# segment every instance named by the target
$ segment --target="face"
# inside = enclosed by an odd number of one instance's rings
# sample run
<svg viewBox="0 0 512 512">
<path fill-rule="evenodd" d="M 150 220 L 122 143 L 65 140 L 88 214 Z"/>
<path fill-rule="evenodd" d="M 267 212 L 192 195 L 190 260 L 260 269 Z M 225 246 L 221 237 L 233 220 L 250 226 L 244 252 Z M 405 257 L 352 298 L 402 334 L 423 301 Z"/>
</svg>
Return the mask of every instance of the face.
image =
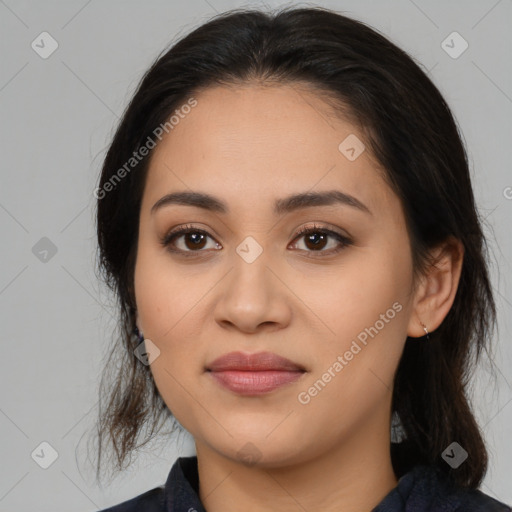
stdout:
<svg viewBox="0 0 512 512">
<path fill-rule="evenodd" d="M 234 460 L 251 458 L 269 466 L 303 461 L 320 455 L 373 428 L 389 432 L 389 414 L 393 377 L 403 349 L 412 310 L 412 258 L 403 212 L 398 198 L 384 182 L 370 153 L 357 145 L 364 139 L 354 126 L 336 116 L 311 89 L 281 85 L 271 86 L 213 87 L 195 96 L 197 103 L 160 142 L 152 156 L 141 206 L 135 285 L 139 328 L 161 353 L 150 366 L 159 392 L 173 414 L 201 445 Z M 231 367 L 231 371 L 207 371 L 218 357 L 234 352 L 245 354 L 272 353 L 296 364 L 287 371 L 268 358 L 265 372 Z M 162 197 L 181 191 L 212 195 L 223 207 L 213 210 L 201 204 L 168 201 L 151 210 Z M 291 195 L 337 193 L 338 200 L 286 201 Z M 173 233 L 180 228 L 189 228 L 188 234 Z"/>
</svg>

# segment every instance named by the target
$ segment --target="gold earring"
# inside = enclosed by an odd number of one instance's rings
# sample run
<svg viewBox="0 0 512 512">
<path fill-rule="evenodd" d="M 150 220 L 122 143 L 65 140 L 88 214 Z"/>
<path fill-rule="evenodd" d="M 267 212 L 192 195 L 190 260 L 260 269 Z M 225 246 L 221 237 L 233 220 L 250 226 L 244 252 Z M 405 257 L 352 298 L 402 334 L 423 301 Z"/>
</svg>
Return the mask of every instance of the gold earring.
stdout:
<svg viewBox="0 0 512 512">
<path fill-rule="evenodd" d="M 429 333 L 427 329 L 426 325 L 421 322 L 420 323 L 422 326 L 426 334 L 426 341 L 429 341 Z"/>
</svg>

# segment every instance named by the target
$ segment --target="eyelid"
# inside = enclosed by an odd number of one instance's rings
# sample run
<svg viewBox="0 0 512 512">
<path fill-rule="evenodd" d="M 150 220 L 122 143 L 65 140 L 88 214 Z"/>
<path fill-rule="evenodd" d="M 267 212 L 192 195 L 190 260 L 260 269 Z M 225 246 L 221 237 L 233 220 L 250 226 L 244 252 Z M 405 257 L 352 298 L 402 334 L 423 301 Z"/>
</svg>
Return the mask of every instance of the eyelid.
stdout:
<svg viewBox="0 0 512 512">
<path fill-rule="evenodd" d="M 354 245 L 353 239 L 350 235 L 341 233 L 336 229 L 331 228 L 327 225 L 317 224 L 317 222 L 313 222 L 313 225 L 306 225 L 302 227 L 297 231 L 292 241 L 292 244 L 296 240 L 301 239 L 309 233 L 319 232 L 324 233 L 328 236 L 335 239 L 338 243 L 338 247 L 326 251 L 322 250 L 318 251 L 305 251 L 306 257 L 313 258 L 319 258 L 333 256 L 350 246 Z M 318 253 L 318 257 L 314 255 Z"/>
<path fill-rule="evenodd" d="M 322 231 L 345 238 L 346 239 L 351 239 L 352 237 L 347 233 L 340 232 L 340 228 L 335 227 L 320 221 L 312 221 L 312 222 L 294 230 L 292 233 L 295 233 L 295 237 L 301 236 L 310 231 L 316 231 L 314 230 Z"/>
<path fill-rule="evenodd" d="M 187 234 L 187 232 L 196 232 L 201 233 L 208 236 L 213 239 L 219 235 L 212 233 L 210 228 L 202 228 L 192 224 L 187 223 L 185 224 L 181 224 L 177 226 L 166 231 L 164 235 L 160 239 L 162 243 L 164 243 L 169 240 L 172 236 L 176 235 L 180 235 Z"/>
<path fill-rule="evenodd" d="M 184 224 L 171 229 L 164 234 L 160 241 L 163 246 L 169 245 L 172 238 L 182 236 L 192 232 L 196 233 L 200 233 L 214 240 L 218 243 L 210 232 L 205 229 L 194 226 L 190 224 Z M 203 251 L 187 251 L 190 252 L 205 252 Z M 178 250 L 175 252 L 187 252 Z"/>
</svg>

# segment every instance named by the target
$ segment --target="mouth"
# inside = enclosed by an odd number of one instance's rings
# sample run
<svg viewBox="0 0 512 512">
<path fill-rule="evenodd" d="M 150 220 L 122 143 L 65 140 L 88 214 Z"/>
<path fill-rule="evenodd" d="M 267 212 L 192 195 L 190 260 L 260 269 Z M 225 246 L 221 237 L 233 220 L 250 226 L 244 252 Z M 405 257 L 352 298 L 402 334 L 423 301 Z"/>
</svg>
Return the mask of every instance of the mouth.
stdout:
<svg viewBox="0 0 512 512">
<path fill-rule="evenodd" d="M 220 385 L 237 394 L 248 396 L 256 396 L 264 394 L 291 383 L 301 378 L 306 372 L 304 367 L 290 360 L 269 352 L 250 354 L 239 352 L 231 352 L 215 360 L 204 369 Z"/>
</svg>

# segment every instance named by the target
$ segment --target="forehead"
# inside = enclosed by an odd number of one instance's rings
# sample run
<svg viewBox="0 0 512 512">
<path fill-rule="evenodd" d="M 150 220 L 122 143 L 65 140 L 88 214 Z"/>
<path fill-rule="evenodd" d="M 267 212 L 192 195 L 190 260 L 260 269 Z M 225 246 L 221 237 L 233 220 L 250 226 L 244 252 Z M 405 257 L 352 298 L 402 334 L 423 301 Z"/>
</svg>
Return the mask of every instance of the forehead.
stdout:
<svg viewBox="0 0 512 512">
<path fill-rule="evenodd" d="M 188 114 L 184 115 L 163 140 L 156 152 L 171 150 L 180 153 L 179 146 L 185 141 L 189 147 L 182 154 L 190 160 L 197 156 L 197 151 L 192 152 L 188 151 L 191 144 L 200 151 L 201 156 L 208 155 L 219 157 L 225 153 L 231 159 L 236 157 L 247 162 L 248 156 L 258 157 L 258 162 L 265 158 L 274 160 L 280 153 L 282 158 L 291 158 L 295 153 L 316 160 L 320 159 L 326 148 L 330 147 L 329 155 L 336 154 L 340 136 L 347 135 L 356 131 L 350 123 L 335 115 L 331 108 L 317 94 L 301 85 L 270 85 L 245 84 L 238 86 L 218 86 L 204 90 L 194 97 L 198 103 Z"/>
<path fill-rule="evenodd" d="M 231 192 L 238 197 L 242 191 L 247 198 L 276 197 L 317 188 L 322 189 L 337 187 L 359 198 L 369 206 L 379 198 L 389 200 L 389 191 L 377 170 L 378 166 L 366 149 L 352 161 L 339 149 L 344 140 L 363 142 L 363 136 L 355 126 L 335 113 L 319 94 L 310 88 L 297 85 L 245 85 L 241 86 L 219 86 L 206 89 L 193 96 L 198 103 L 192 108 L 184 110 L 169 132 L 155 148 L 148 171 L 145 194 L 156 200 L 162 195 L 171 191 L 188 189 L 208 191 L 229 201 Z"/>
</svg>

